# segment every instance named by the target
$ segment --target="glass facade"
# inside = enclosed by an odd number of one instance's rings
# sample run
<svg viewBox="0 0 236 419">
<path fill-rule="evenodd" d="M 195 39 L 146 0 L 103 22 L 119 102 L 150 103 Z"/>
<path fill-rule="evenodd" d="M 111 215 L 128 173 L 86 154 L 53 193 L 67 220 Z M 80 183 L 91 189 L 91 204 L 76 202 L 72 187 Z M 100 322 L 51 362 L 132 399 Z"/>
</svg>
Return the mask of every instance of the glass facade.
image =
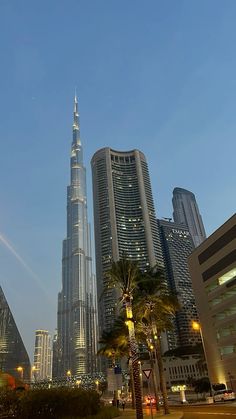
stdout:
<svg viewBox="0 0 236 419">
<path fill-rule="evenodd" d="M 30 363 L 29 358 L 21 337 L 6 299 L 3 292 L 2 288 L 0 286 L 0 370 L 4 372 L 8 373 L 14 376 L 19 379 L 23 379 L 30 380 Z"/>
<path fill-rule="evenodd" d="M 192 252 L 194 248 L 193 242 L 189 231 L 187 227 L 176 223 L 160 220 L 157 221 L 160 229 L 161 240 L 168 282 L 171 290 L 176 294 L 181 307 L 181 309 L 176 313 L 174 325 L 174 333 L 168 331 L 168 339 L 169 349 L 179 346 L 184 346 L 193 345 L 201 342 L 200 334 L 192 329 L 192 321 L 198 321 L 198 317 L 195 300 L 193 292 L 191 279 L 188 266 L 188 257 Z"/>
<path fill-rule="evenodd" d="M 125 152 L 116 151 L 109 148 L 105 148 L 96 152 L 92 159 L 94 215 L 95 227 L 96 265 L 97 272 L 98 294 L 100 303 L 99 316 L 100 332 L 111 329 L 117 312 L 118 296 L 116 290 L 109 290 L 104 293 L 104 273 L 110 268 L 112 260 L 117 260 L 123 255 L 139 263 L 140 268 L 144 270 L 158 263 L 163 266 L 163 262 L 156 220 L 147 163 L 144 154 L 137 150 Z"/>
<path fill-rule="evenodd" d="M 187 226 L 192 237 L 193 242 L 195 247 L 199 246 L 206 238 L 206 234 L 200 213 L 198 207 L 195 196 L 192 192 L 181 188 L 175 188 L 173 191 L 173 196 L 172 200 L 173 206 L 173 218 L 176 223 L 182 224 Z"/>
<path fill-rule="evenodd" d="M 73 139 L 71 150 L 70 169 L 71 176 L 70 183 L 67 189 L 67 238 L 63 241 L 62 264 L 62 290 L 59 294 L 58 299 L 58 328 L 57 343 L 55 353 L 57 357 L 57 362 L 58 368 L 54 365 L 53 371 L 57 376 L 64 376 L 69 369 L 73 375 L 94 372 L 96 369 L 97 322 L 96 313 L 96 295 L 95 278 L 92 272 L 90 229 L 87 218 L 86 174 L 86 170 L 83 164 L 83 152 L 80 137 L 80 131 L 78 105 L 77 97 L 75 97 L 74 108 Z"/>
</svg>

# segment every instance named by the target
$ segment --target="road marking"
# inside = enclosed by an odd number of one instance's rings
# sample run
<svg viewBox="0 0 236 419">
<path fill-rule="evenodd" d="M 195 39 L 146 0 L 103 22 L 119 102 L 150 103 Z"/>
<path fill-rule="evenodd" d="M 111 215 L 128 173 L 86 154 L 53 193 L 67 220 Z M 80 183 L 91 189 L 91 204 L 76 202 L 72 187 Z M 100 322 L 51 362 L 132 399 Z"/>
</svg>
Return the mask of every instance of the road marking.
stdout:
<svg viewBox="0 0 236 419">
<path fill-rule="evenodd" d="M 207 412 L 199 411 L 201 412 L 195 411 L 187 411 L 184 413 L 188 414 L 186 413 L 191 413 L 201 415 L 227 415 L 232 416 L 232 415 L 236 416 L 236 413 L 216 412 Z"/>
</svg>

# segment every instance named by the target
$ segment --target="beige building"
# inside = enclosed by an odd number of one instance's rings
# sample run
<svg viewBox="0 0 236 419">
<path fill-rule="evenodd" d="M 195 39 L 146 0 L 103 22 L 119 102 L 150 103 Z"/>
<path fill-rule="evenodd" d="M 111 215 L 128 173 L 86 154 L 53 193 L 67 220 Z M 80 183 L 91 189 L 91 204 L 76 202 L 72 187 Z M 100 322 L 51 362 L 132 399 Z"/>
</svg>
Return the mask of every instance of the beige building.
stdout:
<svg viewBox="0 0 236 419">
<path fill-rule="evenodd" d="M 164 368 L 166 380 L 167 388 L 171 388 L 177 385 L 186 384 L 189 388 L 191 380 L 197 380 L 201 378 L 206 377 L 208 374 L 206 370 L 205 364 L 200 356 L 196 354 L 197 355 L 188 355 L 180 357 L 163 357 L 164 364 Z"/>
<path fill-rule="evenodd" d="M 224 383 L 229 388 L 233 388 L 236 392 L 236 214 L 235 214 L 198 247 L 194 251 L 189 258 L 189 264 L 200 321 L 210 380 L 213 385 L 216 383 Z"/>
<path fill-rule="evenodd" d="M 200 355 L 196 354 L 197 355 L 185 355 L 177 357 L 175 356 L 164 356 L 163 358 L 165 379 L 166 379 L 167 389 L 176 392 L 175 387 L 179 386 L 184 385 L 189 389 L 191 389 L 191 380 L 197 380 L 208 376 L 205 363 Z M 151 368 L 149 361 L 143 361 L 141 366 L 142 370 L 149 369 Z M 157 366 L 155 365 L 154 370 L 158 381 L 159 374 Z M 143 373 L 142 377 L 143 383 L 148 381 Z M 151 376 L 150 389 L 152 392 L 153 380 Z M 144 388 L 148 388 L 147 384 L 148 383 L 144 384 Z M 158 382 L 158 389 L 160 392 L 160 385 Z M 143 393 L 146 394 L 146 392 Z"/>
</svg>

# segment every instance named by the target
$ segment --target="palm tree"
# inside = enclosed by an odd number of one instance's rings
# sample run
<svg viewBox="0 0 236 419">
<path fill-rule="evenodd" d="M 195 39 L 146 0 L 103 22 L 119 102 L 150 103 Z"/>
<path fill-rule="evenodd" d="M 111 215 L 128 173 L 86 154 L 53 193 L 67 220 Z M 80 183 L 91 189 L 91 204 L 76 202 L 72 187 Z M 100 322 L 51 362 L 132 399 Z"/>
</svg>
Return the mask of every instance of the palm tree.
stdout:
<svg viewBox="0 0 236 419">
<path fill-rule="evenodd" d="M 175 295 L 170 295 L 166 283 L 165 275 L 162 269 L 156 267 L 151 269 L 140 277 L 139 278 L 138 287 L 136 293 L 135 314 L 140 323 L 147 340 L 150 350 L 154 349 L 158 367 L 161 391 L 163 396 L 163 403 L 165 415 L 170 413 L 168 404 L 167 393 L 161 349 L 161 333 L 172 328 L 172 320 L 171 318 L 179 308 L 178 300 Z"/>
<path fill-rule="evenodd" d="M 97 353 L 97 354 L 105 357 L 111 359 L 113 368 L 116 363 L 116 359 L 120 359 L 124 357 L 128 357 L 129 355 L 128 335 L 127 328 L 125 324 L 125 319 L 124 315 L 121 315 L 115 319 L 112 330 L 108 331 L 103 331 L 102 335 L 100 341 L 99 339 L 100 348 Z"/>
<path fill-rule="evenodd" d="M 126 315 L 126 325 L 128 326 L 129 340 L 133 377 L 135 398 L 136 412 L 136 419 L 143 419 L 142 397 L 140 376 L 138 360 L 139 360 L 137 343 L 136 341 L 134 324 L 133 311 L 132 305 L 134 292 L 137 286 L 137 282 L 140 275 L 140 271 L 136 262 L 127 259 L 123 256 L 119 261 L 113 262 L 111 268 L 106 274 L 107 284 L 109 288 L 113 287 L 119 290 L 121 296 L 121 300 L 124 306 Z"/>
<path fill-rule="evenodd" d="M 114 368 L 116 364 L 116 360 L 128 355 L 128 348 L 127 329 L 122 320 L 119 318 L 115 320 L 114 328 L 110 331 L 103 331 L 101 338 L 99 342 L 100 348 L 97 353 L 97 354 L 105 357 L 111 360 L 112 364 L 112 368 Z M 118 392 L 117 394 L 117 390 L 114 390 L 113 399 L 116 404 Z"/>
</svg>

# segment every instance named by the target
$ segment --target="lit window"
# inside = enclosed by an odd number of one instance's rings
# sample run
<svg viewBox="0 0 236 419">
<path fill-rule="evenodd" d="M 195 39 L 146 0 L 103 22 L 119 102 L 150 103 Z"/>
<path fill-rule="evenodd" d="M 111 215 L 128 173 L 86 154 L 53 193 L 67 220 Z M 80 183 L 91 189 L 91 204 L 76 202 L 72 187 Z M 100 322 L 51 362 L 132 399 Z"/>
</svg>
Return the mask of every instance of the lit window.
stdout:
<svg viewBox="0 0 236 419">
<path fill-rule="evenodd" d="M 219 285 L 223 285 L 225 283 L 229 281 L 235 277 L 236 277 L 236 268 L 233 268 L 233 269 L 226 273 L 220 277 L 218 279 L 218 283 Z"/>
</svg>

